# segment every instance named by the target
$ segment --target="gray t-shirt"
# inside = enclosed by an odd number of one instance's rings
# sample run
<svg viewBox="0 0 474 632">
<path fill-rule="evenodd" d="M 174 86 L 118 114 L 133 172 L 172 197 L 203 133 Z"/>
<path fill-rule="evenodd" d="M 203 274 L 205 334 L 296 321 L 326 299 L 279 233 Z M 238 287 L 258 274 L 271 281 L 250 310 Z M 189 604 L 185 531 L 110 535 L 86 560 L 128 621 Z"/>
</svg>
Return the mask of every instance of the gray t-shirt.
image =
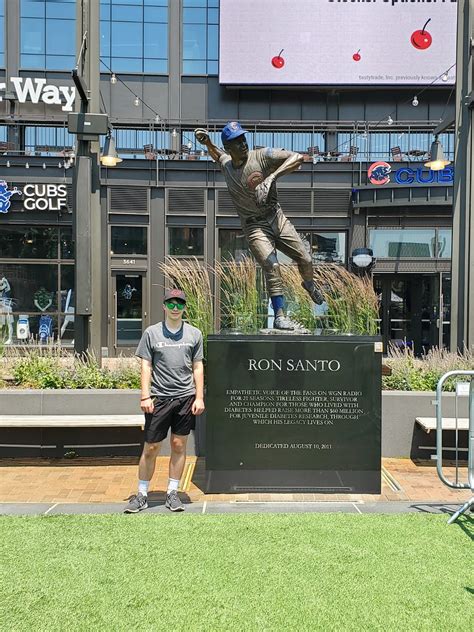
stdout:
<svg viewBox="0 0 474 632">
<path fill-rule="evenodd" d="M 257 205 L 254 191 L 257 186 L 295 153 L 281 149 L 262 148 L 249 151 L 248 158 L 243 166 L 235 168 L 229 155 L 225 152 L 220 156 L 219 161 L 231 198 L 238 213 L 242 220 L 266 215 L 279 208 L 276 185 L 272 185 L 266 204 L 259 206 Z"/>
<path fill-rule="evenodd" d="M 147 328 L 143 334 L 135 354 L 142 359 L 149 360 L 152 364 L 151 395 L 162 397 L 185 397 L 195 393 L 195 388 L 192 370 L 192 363 L 203 360 L 203 339 L 201 331 L 187 323 L 183 323 L 184 329 L 182 339 L 176 342 L 164 336 L 161 322 Z"/>
</svg>

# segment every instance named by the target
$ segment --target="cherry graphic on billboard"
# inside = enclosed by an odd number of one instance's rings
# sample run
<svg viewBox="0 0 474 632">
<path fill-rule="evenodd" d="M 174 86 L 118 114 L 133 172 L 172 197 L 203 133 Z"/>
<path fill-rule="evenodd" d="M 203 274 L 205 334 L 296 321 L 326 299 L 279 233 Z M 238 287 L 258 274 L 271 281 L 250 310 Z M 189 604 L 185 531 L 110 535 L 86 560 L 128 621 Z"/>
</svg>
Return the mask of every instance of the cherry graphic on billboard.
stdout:
<svg viewBox="0 0 474 632">
<path fill-rule="evenodd" d="M 432 42 L 432 37 L 430 33 L 425 30 L 427 25 L 431 21 L 431 17 L 425 24 L 422 29 L 413 32 L 410 39 L 411 43 L 416 49 L 421 50 L 426 50 L 431 46 Z"/>
<path fill-rule="evenodd" d="M 274 68 L 281 69 L 285 64 L 285 60 L 281 55 L 284 50 L 283 48 L 279 53 L 279 54 L 273 57 L 271 61 L 272 64 Z"/>
<path fill-rule="evenodd" d="M 358 62 L 359 61 L 361 60 L 360 49 L 355 53 L 354 53 L 352 57 L 354 61 Z"/>
</svg>

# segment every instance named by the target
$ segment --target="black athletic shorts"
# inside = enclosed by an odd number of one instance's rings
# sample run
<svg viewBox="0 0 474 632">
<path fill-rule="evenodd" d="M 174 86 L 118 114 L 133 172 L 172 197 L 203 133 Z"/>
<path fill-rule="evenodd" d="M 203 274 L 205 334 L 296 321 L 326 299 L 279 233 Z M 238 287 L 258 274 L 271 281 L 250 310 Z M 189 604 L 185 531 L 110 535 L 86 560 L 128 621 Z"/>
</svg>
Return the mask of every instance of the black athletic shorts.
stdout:
<svg viewBox="0 0 474 632">
<path fill-rule="evenodd" d="M 170 428 L 173 434 L 184 436 L 189 435 L 191 430 L 195 428 L 195 418 L 191 411 L 192 405 L 195 399 L 195 394 L 179 398 L 162 398 L 154 396 L 152 398 L 154 402 L 154 409 L 153 413 L 145 413 L 145 441 L 148 443 L 158 443 L 165 439 Z"/>
</svg>

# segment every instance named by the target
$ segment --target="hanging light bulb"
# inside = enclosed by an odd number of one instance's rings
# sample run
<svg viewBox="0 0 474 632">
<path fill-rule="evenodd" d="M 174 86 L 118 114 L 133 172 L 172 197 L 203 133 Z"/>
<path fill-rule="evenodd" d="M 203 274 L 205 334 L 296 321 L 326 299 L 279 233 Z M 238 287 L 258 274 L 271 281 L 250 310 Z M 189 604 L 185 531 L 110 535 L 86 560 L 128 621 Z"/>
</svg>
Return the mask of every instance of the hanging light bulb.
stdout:
<svg viewBox="0 0 474 632">
<path fill-rule="evenodd" d="M 107 167 L 114 167 L 123 160 L 118 156 L 116 151 L 115 142 L 110 129 L 108 133 L 105 140 L 103 153 L 100 157 L 101 164 Z"/>
<path fill-rule="evenodd" d="M 390 127 L 394 122 L 391 116 L 389 114 L 387 121 L 387 123 Z"/>
<path fill-rule="evenodd" d="M 439 171 L 443 169 L 448 165 L 452 163 L 445 157 L 442 146 L 436 134 L 435 139 L 432 143 L 430 151 L 430 157 L 428 161 L 424 165 L 433 171 Z"/>
<path fill-rule="evenodd" d="M 137 108 L 140 104 L 140 101 L 138 96 L 136 96 L 134 100 L 134 104 Z"/>
<path fill-rule="evenodd" d="M 25 164 L 25 168 L 28 169 L 30 168 L 29 164 L 27 161 Z"/>
<path fill-rule="evenodd" d="M 205 156 L 205 151 L 203 150 L 200 151 L 200 156 L 203 157 Z"/>
<path fill-rule="evenodd" d="M 58 164 L 58 168 L 61 169 L 63 167 L 63 163 L 60 161 Z"/>
<path fill-rule="evenodd" d="M 190 149 L 192 149 L 192 143 L 190 142 L 187 143 L 187 148 Z"/>
<path fill-rule="evenodd" d="M 42 167 L 45 171 L 46 168 L 46 164 L 47 163 L 43 162 Z"/>
<path fill-rule="evenodd" d="M 157 114 L 155 118 L 155 123 L 159 123 L 161 122 L 161 118 L 159 114 Z"/>
<path fill-rule="evenodd" d="M 110 79 L 110 83 L 114 85 L 117 83 L 117 78 L 115 74 L 116 73 L 112 73 Z"/>
<path fill-rule="evenodd" d="M 416 94 L 413 98 L 412 102 L 412 106 L 417 107 L 419 104 L 419 102 Z"/>
<path fill-rule="evenodd" d="M 177 130 L 174 128 L 172 131 L 172 137 L 175 138 L 177 137 Z"/>
<path fill-rule="evenodd" d="M 448 80 L 448 73 L 446 72 L 444 72 L 441 78 L 443 82 L 447 82 Z"/>
<path fill-rule="evenodd" d="M 7 160 L 6 165 L 7 168 L 10 168 L 11 164 L 9 160 Z"/>
</svg>

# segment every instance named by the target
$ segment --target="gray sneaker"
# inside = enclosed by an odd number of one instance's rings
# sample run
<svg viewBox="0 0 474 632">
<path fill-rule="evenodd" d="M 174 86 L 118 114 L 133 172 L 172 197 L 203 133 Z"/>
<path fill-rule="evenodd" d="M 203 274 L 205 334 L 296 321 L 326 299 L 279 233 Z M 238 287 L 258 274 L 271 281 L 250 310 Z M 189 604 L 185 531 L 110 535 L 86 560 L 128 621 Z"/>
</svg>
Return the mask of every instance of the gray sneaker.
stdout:
<svg viewBox="0 0 474 632">
<path fill-rule="evenodd" d="M 274 318 L 274 329 L 285 331 L 294 331 L 298 333 L 311 333 L 302 326 L 299 322 L 295 321 L 288 317 L 283 315 L 281 315 Z"/>
<path fill-rule="evenodd" d="M 124 510 L 124 513 L 137 513 L 142 510 L 148 508 L 147 501 L 147 496 L 145 496 L 139 492 L 138 494 L 132 497 L 127 505 Z"/>
<path fill-rule="evenodd" d="M 184 511 L 185 508 L 178 495 L 177 491 L 173 490 L 167 494 L 166 498 L 165 507 L 174 512 Z"/>
</svg>

